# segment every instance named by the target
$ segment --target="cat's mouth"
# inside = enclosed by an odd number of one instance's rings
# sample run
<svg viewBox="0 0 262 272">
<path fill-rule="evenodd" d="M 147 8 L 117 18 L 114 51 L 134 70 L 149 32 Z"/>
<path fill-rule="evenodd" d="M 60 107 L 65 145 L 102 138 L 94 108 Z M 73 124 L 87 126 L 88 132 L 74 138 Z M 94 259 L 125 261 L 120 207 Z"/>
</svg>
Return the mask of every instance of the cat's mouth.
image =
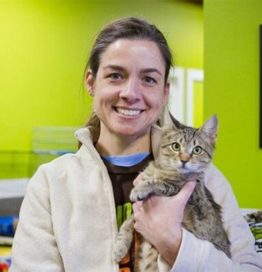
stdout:
<svg viewBox="0 0 262 272">
<path fill-rule="evenodd" d="M 179 164 L 179 168 L 181 169 L 188 170 L 191 168 L 188 166 L 188 162 L 180 161 Z"/>
<path fill-rule="evenodd" d="M 180 171 L 184 174 L 186 174 L 192 172 L 197 172 L 197 169 L 195 167 L 194 168 L 192 164 L 188 165 L 190 164 L 185 164 L 181 163 L 181 165 L 179 167 Z"/>
<path fill-rule="evenodd" d="M 181 165 L 180 167 L 180 171 L 184 174 L 189 172 L 192 170 L 185 165 Z"/>
</svg>

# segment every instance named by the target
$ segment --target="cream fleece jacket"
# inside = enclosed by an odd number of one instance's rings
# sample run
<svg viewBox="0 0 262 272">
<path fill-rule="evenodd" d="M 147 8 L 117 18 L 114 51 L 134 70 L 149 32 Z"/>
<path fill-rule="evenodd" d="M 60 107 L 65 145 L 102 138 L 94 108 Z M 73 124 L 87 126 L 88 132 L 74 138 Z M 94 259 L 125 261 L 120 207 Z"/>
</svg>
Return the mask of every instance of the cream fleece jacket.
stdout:
<svg viewBox="0 0 262 272">
<path fill-rule="evenodd" d="M 117 230 L 116 213 L 111 182 L 104 164 L 93 145 L 88 128 L 78 130 L 76 135 L 83 144 L 76 154 L 69 154 L 62 156 L 47 164 L 40 166 L 28 184 L 26 194 L 21 208 L 19 224 L 15 235 L 12 253 L 12 264 L 9 272 L 56 272 L 60 271 L 73 272 L 118 272 L 118 266 L 112 262 L 112 251 Z M 211 243 L 200 240 L 184 229 L 181 247 L 174 266 L 170 267 L 159 257 L 159 271 L 186 272 L 244 271 L 248 272 L 257 271 L 262 271 L 262 258 L 254 251 L 254 240 L 247 224 L 241 214 L 230 186 L 224 177 L 212 164 L 207 171 L 205 184 L 213 194 L 215 199 L 223 208 L 223 219 L 232 244 L 232 259 L 227 258 L 225 254 L 215 249 Z M 155 155 L 161 131 L 155 127 L 152 131 L 152 142 L 153 152 Z"/>
</svg>

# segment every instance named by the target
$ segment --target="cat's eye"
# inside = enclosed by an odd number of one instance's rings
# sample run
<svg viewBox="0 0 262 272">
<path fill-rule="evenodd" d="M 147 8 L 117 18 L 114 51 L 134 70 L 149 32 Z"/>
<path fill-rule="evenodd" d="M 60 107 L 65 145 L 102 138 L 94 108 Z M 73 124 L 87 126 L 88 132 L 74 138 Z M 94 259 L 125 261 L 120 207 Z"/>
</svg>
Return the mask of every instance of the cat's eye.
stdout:
<svg viewBox="0 0 262 272">
<path fill-rule="evenodd" d="M 202 147 L 198 146 L 197 146 L 193 148 L 192 153 L 196 155 L 199 155 L 202 151 Z"/>
<path fill-rule="evenodd" d="M 180 151 L 181 148 L 179 143 L 176 142 L 172 144 L 171 147 L 174 151 Z"/>
</svg>

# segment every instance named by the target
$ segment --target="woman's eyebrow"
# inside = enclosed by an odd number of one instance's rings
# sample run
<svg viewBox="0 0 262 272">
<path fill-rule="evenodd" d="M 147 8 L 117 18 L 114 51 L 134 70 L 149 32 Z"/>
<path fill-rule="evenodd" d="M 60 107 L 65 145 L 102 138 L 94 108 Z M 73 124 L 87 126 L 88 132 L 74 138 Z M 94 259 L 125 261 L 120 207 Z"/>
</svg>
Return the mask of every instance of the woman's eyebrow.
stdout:
<svg viewBox="0 0 262 272">
<path fill-rule="evenodd" d="M 108 64 L 110 65 L 107 65 L 101 68 L 104 70 L 109 69 L 117 71 L 121 71 L 123 72 L 127 70 L 123 67 L 118 65 Z M 152 73 L 156 73 L 160 75 L 161 77 L 162 75 L 162 74 L 158 69 L 154 68 L 145 68 L 140 71 L 142 73 L 140 74 Z"/>
<path fill-rule="evenodd" d="M 116 65 L 107 65 L 103 67 L 102 66 L 103 70 L 109 69 L 119 71 L 125 71 L 125 70 L 122 66 Z"/>
<path fill-rule="evenodd" d="M 158 69 L 154 68 L 144 68 L 146 69 L 142 69 L 141 73 L 153 73 L 154 72 L 160 75 L 161 77 L 162 75 L 162 74 Z"/>
</svg>

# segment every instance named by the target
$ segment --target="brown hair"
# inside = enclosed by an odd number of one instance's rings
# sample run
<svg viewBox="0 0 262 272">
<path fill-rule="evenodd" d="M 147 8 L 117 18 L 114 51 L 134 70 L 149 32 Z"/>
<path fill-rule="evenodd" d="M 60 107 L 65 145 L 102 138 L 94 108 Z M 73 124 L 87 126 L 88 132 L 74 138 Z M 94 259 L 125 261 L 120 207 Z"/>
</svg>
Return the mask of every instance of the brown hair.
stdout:
<svg viewBox="0 0 262 272">
<path fill-rule="evenodd" d="M 101 55 L 106 49 L 109 45 L 119 39 L 139 39 L 152 41 L 156 43 L 162 55 L 165 62 L 165 83 L 167 80 L 170 68 L 172 64 L 172 55 L 167 42 L 164 36 L 160 30 L 154 25 L 149 23 L 143 19 L 138 18 L 134 17 L 127 17 L 112 22 L 104 27 L 99 34 L 96 39 L 91 51 L 89 59 L 87 64 L 86 69 L 90 68 L 94 76 L 96 76 L 100 63 L 100 59 Z"/>
</svg>

